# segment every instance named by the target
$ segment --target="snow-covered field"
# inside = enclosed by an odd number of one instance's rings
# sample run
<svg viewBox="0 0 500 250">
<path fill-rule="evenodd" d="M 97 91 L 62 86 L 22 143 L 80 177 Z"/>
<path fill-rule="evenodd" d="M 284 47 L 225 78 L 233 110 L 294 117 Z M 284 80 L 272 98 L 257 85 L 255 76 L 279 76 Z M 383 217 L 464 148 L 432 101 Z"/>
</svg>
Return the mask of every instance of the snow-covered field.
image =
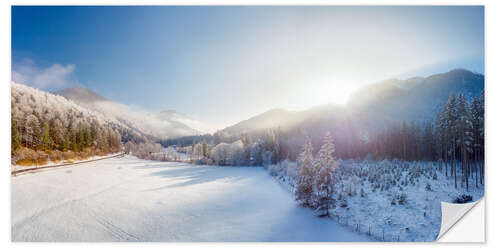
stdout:
<svg viewBox="0 0 500 250">
<path fill-rule="evenodd" d="M 19 241 L 369 241 L 374 240 L 365 235 L 353 232 L 331 220 L 316 218 L 310 209 L 297 207 L 292 195 L 280 185 L 260 167 L 219 167 L 148 161 L 129 156 L 81 164 L 71 168 L 55 169 L 13 177 L 11 181 L 12 241 Z"/>
</svg>

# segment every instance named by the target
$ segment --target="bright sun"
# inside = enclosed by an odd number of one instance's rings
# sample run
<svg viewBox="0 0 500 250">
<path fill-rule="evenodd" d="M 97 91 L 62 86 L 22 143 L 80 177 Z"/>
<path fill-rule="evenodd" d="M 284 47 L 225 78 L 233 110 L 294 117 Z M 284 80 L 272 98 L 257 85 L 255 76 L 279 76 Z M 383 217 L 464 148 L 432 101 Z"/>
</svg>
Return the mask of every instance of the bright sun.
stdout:
<svg viewBox="0 0 500 250">
<path fill-rule="evenodd" d="M 309 101 L 311 106 L 321 105 L 328 104 L 336 104 L 343 105 L 347 103 L 349 99 L 351 94 L 353 93 L 356 88 L 352 83 L 346 81 L 342 82 L 338 81 L 333 83 L 323 84 L 313 89 L 309 95 Z"/>
</svg>

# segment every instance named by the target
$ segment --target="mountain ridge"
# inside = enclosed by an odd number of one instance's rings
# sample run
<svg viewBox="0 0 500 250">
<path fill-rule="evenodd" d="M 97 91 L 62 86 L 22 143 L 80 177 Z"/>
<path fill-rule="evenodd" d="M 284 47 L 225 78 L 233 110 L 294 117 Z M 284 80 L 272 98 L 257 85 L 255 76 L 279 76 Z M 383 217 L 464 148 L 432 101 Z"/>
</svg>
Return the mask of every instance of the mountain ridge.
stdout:
<svg viewBox="0 0 500 250">
<path fill-rule="evenodd" d="M 435 74 L 425 77 L 411 77 L 404 80 L 393 78 L 367 85 L 352 93 L 348 101 L 344 106 L 334 105 L 323 105 L 299 111 L 281 109 L 271 109 L 230 126 L 225 127 L 221 132 L 230 135 L 235 135 L 278 127 L 282 128 L 305 126 L 304 121 L 309 119 L 326 121 L 328 120 L 344 119 L 350 115 L 362 114 L 373 119 L 375 123 L 384 121 L 435 119 L 434 114 L 443 107 L 448 98 L 450 92 L 463 93 L 470 98 L 479 95 L 484 89 L 484 75 L 460 68 L 441 73 Z M 268 112 L 279 110 L 282 116 L 286 113 L 302 117 L 295 117 L 291 115 L 285 119 L 274 119 Z M 254 125 L 259 122 L 270 126 Z"/>
<path fill-rule="evenodd" d="M 77 86 L 67 88 L 57 91 L 53 92 L 53 94 L 59 95 L 75 101 L 82 102 L 88 102 L 105 101 L 109 101 L 109 100 L 96 92 L 85 87 L 79 85 Z"/>
</svg>

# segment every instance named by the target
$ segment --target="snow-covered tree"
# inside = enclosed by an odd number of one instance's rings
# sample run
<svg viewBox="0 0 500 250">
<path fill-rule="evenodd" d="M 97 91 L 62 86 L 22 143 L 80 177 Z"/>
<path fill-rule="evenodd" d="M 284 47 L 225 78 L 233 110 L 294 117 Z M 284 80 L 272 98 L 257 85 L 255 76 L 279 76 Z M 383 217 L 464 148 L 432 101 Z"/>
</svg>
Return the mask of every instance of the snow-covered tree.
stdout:
<svg viewBox="0 0 500 250">
<path fill-rule="evenodd" d="M 42 142 L 42 149 L 47 150 L 51 150 L 52 148 L 52 143 L 53 141 L 51 137 L 50 138 L 49 124 L 45 122 L 43 125 L 41 138 Z"/>
<path fill-rule="evenodd" d="M 24 140 L 27 146 L 31 148 L 35 148 L 39 145 L 38 144 L 40 138 L 38 137 L 40 128 L 39 120 L 35 115 L 31 114 L 30 113 L 27 117 L 26 115 L 25 123 L 26 127 L 25 128 L 25 132 L 23 135 L 25 136 Z"/>
<path fill-rule="evenodd" d="M 299 162 L 300 166 L 298 170 L 297 177 L 297 182 L 295 188 L 295 198 L 301 205 L 306 206 L 310 206 L 312 205 L 314 177 L 314 169 L 313 148 L 309 137 L 307 137 L 306 142 L 303 147 L 303 150 L 299 157 Z"/>
<path fill-rule="evenodd" d="M 316 209 L 319 213 L 320 216 L 328 216 L 329 212 L 328 211 L 332 203 L 332 194 L 334 193 L 335 179 L 335 173 L 338 168 L 338 164 L 334 156 L 335 148 L 332 137 L 329 132 L 325 135 L 324 143 L 318 153 L 318 159 L 316 165 L 314 188 L 316 193 L 315 198 Z"/>
<path fill-rule="evenodd" d="M 442 169 L 441 167 L 441 163 L 444 163 L 445 172 L 445 176 L 448 176 L 447 157 L 448 143 L 447 139 L 446 126 L 446 118 L 443 112 L 439 112 L 436 119 L 435 126 L 435 138 L 437 142 L 438 148 L 439 149 L 437 153 L 439 160 L 440 166 L 440 170 Z"/>
<path fill-rule="evenodd" d="M 32 157 L 47 157 L 39 160 L 56 159 L 61 159 L 61 151 L 71 150 L 73 153 L 64 154 L 69 157 L 74 157 L 76 153 L 82 157 L 119 150 L 121 145 L 121 136 L 113 127 L 117 125 L 101 115 L 80 106 L 64 97 L 52 94 L 20 84 L 12 83 L 11 94 L 11 115 L 13 131 L 12 136 L 12 159 L 22 160 L 26 163 L 38 163 L 38 159 L 28 159 Z M 22 150 L 24 152 L 16 152 Z"/>
<path fill-rule="evenodd" d="M 227 160 L 229 153 L 229 144 L 222 142 L 215 146 L 211 151 L 210 156 L 214 161 L 216 165 L 226 165 Z"/>
<path fill-rule="evenodd" d="M 479 97 L 475 97 L 472 102 L 471 107 L 472 132 L 473 140 L 473 156 L 472 154 L 474 164 L 475 182 L 476 187 L 478 186 L 478 182 L 480 181 L 483 182 L 479 176 L 481 172 L 480 167 L 480 160 L 482 144 L 483 132 L 484 107 L 480 106 L 482 105 Z"/>
<path fill-rule="evenodd" d="M 448 139 L 449 147 L 447 152 L 450 157 L 451 155 L 451 170 L 454 177 L 455 183 L 455 188 L 457 187 L 456 176 L 456 146 L 457 134 L 456 130 L 457 126 L 456 127 L 457 121 L 457 105 L 455 95 L 452 91 L 445 107 L 444 111 L 444 118 L 446 122 L 445 129 L 446 136 Z"/>
<path fill-rule="evenodd" d="M 251 165 L 257 166 L 262 165 L 262 152 L 260 144 L 257 142 L 255 142 L 251 144 L 250 149 L 250 154 L 249 152 L 250 157 L 249 161 Z"/>
<path fill-rule="evenodd" d="M 223 143 L 225 142 L 220 143 L 213 148 L 210 153 L 210 157 L 214 160 L 215 164 L 220 165 L 236 165 L 244 163 L 244 146 L 242 141 L 239 140 L 232 143 Z"/>
<path fill-rule="evenodd" d="M 203 146 L 201 142 L 200 143 L 196 143 L 193 147 L 192 154 L 192 160 L 196 161 L 200 161 L 204 157 Z"/>
<path fill-rule="evenodd" d="M 273 162 L 273 155 L 274 155 L 272 151 L 271 151 L 265 150 L 267 151 L 262 152 L 262 165 L 267 166 L 271 165 Z"/>
<path fill-rule="evenodd" d="M 457 140 L 460 147 L 461 153 L 462 179 L 462 184 L 465 180 L 466 189 L 468 192 L 469 184 L 469 174 L 470 170 L 469 165 L 468 155 L 472 150 L 472 140 L 473 142 L 472 133 L 472 125 L 470 113 L 466 98 L 464 94 L 460 94 L 457 101 L 457 128 L 458 136 Z"/>
<path fill-rule="evenodd" d="M 63 146 L 65 138 L 65 132 L 63 123 L 59 117 L 60 116 L 55 116 L 50 122 L 50 135 L 52 139 L 54 144 L 58 149 L 63 150 L 64 150 Z"/>
</svg>

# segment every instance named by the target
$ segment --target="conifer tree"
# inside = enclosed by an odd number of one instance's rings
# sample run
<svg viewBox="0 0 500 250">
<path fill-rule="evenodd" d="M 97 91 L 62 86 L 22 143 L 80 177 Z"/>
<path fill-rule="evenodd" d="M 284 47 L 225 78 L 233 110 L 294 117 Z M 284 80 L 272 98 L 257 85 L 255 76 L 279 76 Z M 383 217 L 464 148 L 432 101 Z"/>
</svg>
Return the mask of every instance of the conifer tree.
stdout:
<svg viewBox="0 0 500 250">
<path fill-rule="evenodd" d="M 72 135 L 71 137 L 72 139 L 71 143 L 71 147 L 73 152 L 76 152 L 78 148 L 76 135 Z"/>
<path fill-rule="evenodd" d="M 480 159 L 480 183 L 483 184 L 484 178 L 484 104 L 485 106 L 484 99 L 484 91 L 482 91 L 482 92 L 479 99 L 479 105 L 480 109 L 479 114 L 479 137 L 480 143 L 479 141 L 480 147 L 480 151 L 479 155 Z"/>
<path fill-rule="evenodd" d="M 25 124 L 26 125 L 25 130 L 25 137 L 26 145 L 31 148 L 35 148 L 38 146 L 39 136 L 38 138 L 39 132 L 39 120 L 35 115 L 31 114 L 24 119 L 26 119 Z"/>
<path fill-rule="evenodd" d="M 408 160 L 407 154 L 408 138 L 408 128 L 406 122 L 407 121 L 403 121 L 401 128 L 402 148 L 401 146 L 402 153 L 401 154 L 401 155 L 403 159 Z"/>
<path fill-rule="evenodd" d="M 338 165 L 334 157 L 335 147 L 330 133 L 327 133 L 325 137 L 324 142 L 318 154 L 318 159 L 317 163 L 315 181 L 314 186 L 316 202 L 316 209 L 319 213 L 318 216 L 328 216 L 329 212 L 328 211 L 332 202 L 332 195 L 334 191 L 334 176 L 337 169 Z"/>
<path fill-rule="evenodd" d="M 435 144 L 434 146 L 433 130 L 432 125 L 430 122 L 426 122 L 425 125 L 423 137 L 423 141 L 424 147 L 423 145 L 424 154 L 424 158 L 427 160 L 433 160 L 434 158 Z"/>
<path fill-rule="evenodd" d="M 456 159 L 455 155 L 456 151 L 456 145 L 457 135 L 456 131 L 457 113 L 457 107 L 455 95 L 452 91 L 449 98 L 444 111 L 444 119 L 447 121 L 445 126 L 447 138 L 449 139 L 449 153 L 451 157 L 451 169 L 454 179 L 455 188 L 457 188 L 456 173 Z"/>
<path fill-rule="evenodd" d="M 66 133 L 63 144 L 62 149 L 64 151 L 69 150 L 70 148 L 70 138 L 69 133 Z"/>
<path fill-rule="evenodd" d="M 50 137 L 49 131 L 49 127 L 48 123 L 45 122 L 43 126 L 42 137 L 42 148 L 45 150 L 51 150 L 51 141 L 52 141 Z"/>
<path fill-rule="evenodd" d="M 14 120 L 12 120 L 11 133 L 11 148 L 12 152 L 20 148 L 20 143 L 19 134 L 16 121 Z"/>
<path fill-rule="evenodd" d="M 438 117 L 436 120 L 436 129 L 438 137 L 440 147 L 440 151 L 439 154 L 444 164 L 445 170 L 445 176 L 448 176 L 448 144 L 447 128 L 447 124 L 446 117 L 443 109 L 443 112 L 438 113 Z"/>
<path fill-rule="evenodd" d="M 312 145 L 308 136 L 304 145 L 303 150 L 299 158 L 300 166 L 298 170 L 297 182 L 295 190 L 295 198 L 301 205 L 306 206 L 312 206 L 313 184 L 314 180 L 313 176 L 314 172 L 313 157 L 312 151 L 313 151 Z"/>
<path fill-rule="evenodd" d="M 465 180 L 466 189 L 468 192 L 469 182 L 469 172 L 468 155 L 471 150 L 472 138 L 471 136 L 472 124 L 470 120 L 470 114 L 466 98 L 464 94 L 460 94 L 457 100 L 457 125 L 458 139 L 461 155 L 462 184 Z"/>
<path fill-rule="evenodd" d="M 472 102 L 471 105 L 471 117 L 472 125 L 473 147 L 473 165 L 475 178 L 475 184 L 477 188 L 479 179 L 478 175 L 479 173 L 479 164 L 478 166 L 480 148 L 481 148 L 480 142 L 481 128 L 481 112 L 480 101 L 478 97 L 475 97 Z"/>
</svg>

